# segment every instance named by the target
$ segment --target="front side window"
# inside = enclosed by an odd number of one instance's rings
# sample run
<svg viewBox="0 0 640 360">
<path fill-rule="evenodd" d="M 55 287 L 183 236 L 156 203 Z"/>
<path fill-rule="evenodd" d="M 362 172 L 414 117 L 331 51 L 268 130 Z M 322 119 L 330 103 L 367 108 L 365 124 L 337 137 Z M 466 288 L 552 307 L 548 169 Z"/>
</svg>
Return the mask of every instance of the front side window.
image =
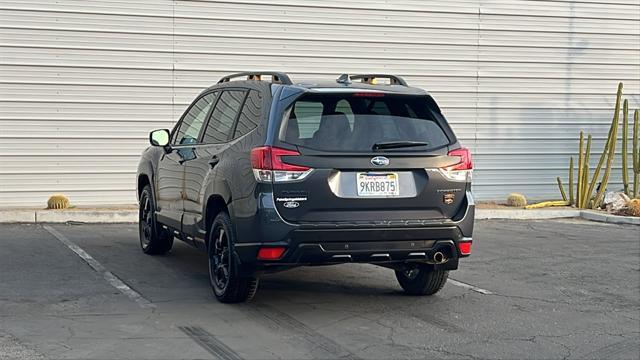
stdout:
<svg viewBox="0 0 640 360">
<path fill-rule="evenodd" d="M 214 103 L 217 93 L 210 93 L 205 95 L 196 101 L 186 113 L 174 137 L 174 144 L 180 145 L 197 143 L 200 132 L 213 103 Z"/>
<path fill-rule="evenodd" d="M 426 151 L 448 145 L 450 141 L 440 124 L 445 121 L 432 99 L 425 96 L 401 95 L 374 93 L 342 93 L 338 94 L 309 94 L 302 97 L 292 105 L 283 124 L 281 141 L 298 146 L 325 151 L 368 152 L 383 148 L 389 151 Z M 399 142 L 406 143 L 397 146 Z"/>
<path fill-rule="evenodd" d="M 246 94 L 246 92 L 241 90 L 227 90 L 222 93 L 212 113 L 209 123 L 205 132 L 203 142 L 211 144 L 223 143 L 228 141 L 233 130 L 233 126 L 240 110 L 243 101 Z"/>
</svg>

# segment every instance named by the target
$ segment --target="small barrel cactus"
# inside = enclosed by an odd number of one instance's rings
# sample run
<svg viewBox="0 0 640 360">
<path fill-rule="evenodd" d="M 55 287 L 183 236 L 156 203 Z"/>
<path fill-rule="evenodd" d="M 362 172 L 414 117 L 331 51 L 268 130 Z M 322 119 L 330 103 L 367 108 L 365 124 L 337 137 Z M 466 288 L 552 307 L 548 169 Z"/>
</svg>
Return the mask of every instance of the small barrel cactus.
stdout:
<svg viewBox="0 0 640 360">
<path fill-rule="evenodd" d="M 640 199 L 632 199 L 626 203 L 626 211 L 627 215 L 640 217 Z"/>
<path fill-rule="evenodd" d="M 65 209 L 69 207 L 70 203 L 69 198 L 66 196 L 62 194 L 54 194 L 48 199 L 47 204 L 47 208 L 50 209 Z"/>
<path fill-rule="evenodd" d="M 507 200 L 507 204 L 508 206 L 517 207 L 523 207 L 527 205 L 527 201 L 525 196 L 521 194 L 516 193 L 512 193 L 508 195 Z"/>
</svg>

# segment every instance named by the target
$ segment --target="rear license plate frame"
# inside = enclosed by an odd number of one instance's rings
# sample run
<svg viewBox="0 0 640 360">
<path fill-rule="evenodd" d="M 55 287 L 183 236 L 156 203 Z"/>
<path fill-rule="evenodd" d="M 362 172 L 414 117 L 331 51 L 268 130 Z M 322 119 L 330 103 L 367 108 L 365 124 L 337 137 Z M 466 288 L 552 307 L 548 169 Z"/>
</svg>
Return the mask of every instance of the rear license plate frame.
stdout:
<svg viewBox="0 0 640 360">
<path fill-rule="evenodd" d="M 356 172 L 356 193 L 359 198 L 392 198 L 400 196 L 400 187 L 399 174 L 395 172 Z M 368 182 L 371 185 L 362 184 L 362 181 Z"/>
</svg>

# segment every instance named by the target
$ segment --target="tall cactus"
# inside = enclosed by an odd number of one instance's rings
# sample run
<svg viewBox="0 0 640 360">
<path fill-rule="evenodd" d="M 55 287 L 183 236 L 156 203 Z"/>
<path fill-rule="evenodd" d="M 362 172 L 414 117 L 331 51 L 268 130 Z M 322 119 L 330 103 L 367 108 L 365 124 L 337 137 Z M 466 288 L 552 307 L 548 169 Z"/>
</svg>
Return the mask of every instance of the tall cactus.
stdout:
<svg viewBox="0 0 640 360">
<path fill-rule="evenodd" d="M 568 183 L 569 189 L 569 204 L 571 205 L 575 204 L 574 197 L 574 161 L 573 157 L 574 156 L 570 157 L 569 170 L 569 185 Z"/>
<path fill-rule="evenodd" d="M 632 154 L 633 176 L 633 194 L 635 198 L 640 198 L 640 151 L 639 136 L 640 128 L 639 115 L 639 111 L 637 108 L 634 112 L 634 116 L 632 148 L 633 153 Z"/>
<path fill-rule="evenodd" d="M 623 190 L 628 197 L 629 193 L 629 189 L 628 164 L 627 161 L 628 155 L 627 151 L 628 133 L 628 101 L 629 100 L 625 99 L 623 105 L 623 117 L 622 140 L 622 170 Z"/>
<path fill-rule="evenodd" d="M 587 191 L 589 180 L 588 182 L 590 167 L 589 169 L 592 138 L 592 134 L 588 135 L 586 148 L 584 156 L 583 165 L 583 169 L 582 173 L 583 177 L 582 184 L 581 183 L 582 188 L 579 190 L 581 194 L 581 201 L 578 207 L 583 208 L 587 207 L 590 199 L 584 195 Z"/>
<path fill-rule="evenodd" d="M 617 138 L 617 131 L 623 85 L 621 81 L 618 86 L 616 102 L 612 124 L 609 130 L 608 137 L 598 163 L 594 171 L 594 175 L 584 196 L 585 196 L 584 201 L 585 207 L 589 205 L 589 201 L 595 188 L 603 165 L 604 165 L 605 159 L 607 159 L 608 151 L 611 147 L 611 143 L 615 143 L 615 139 Z M 603 179 L 600 190 L 604 191 L 606 185 Z M 613 136 L 615 131 L 616 136 Z M 593 204 L 596 205 L 597 201 Z"/>
<path fill-rule="evenodd" d="M 580 131 L 579 144 L 579 152 L 577 161 L 578 171 L 574 175 L 574 158 L 570 156 L 569 167 L 569 202 L 579 208 L 594 208 L 600 205 L 609 181 L 615 160 L 619 128 L 622 124 L 622 174 L 624 190 L 627 195 L 640 198 L 640 141 L 639 137 L 640 129 L 639 109 L 634 110 L 634 118 L 632 140 L 632 162 L 633 184 L 630 184 L 629 177 L 628 155 L 629 125 L 628 100 L 622 101 L 623 82 L 619 82 L 617 92 L 614 113 L 604 147 L 592 176 L 590 176 L 590 157 L 593 138 L 589 133 L 585 148 L 584 131 Z M 567 201 L 567 194 L 559 176 L 556 180 L 564 201 Z M 624 118 L 620 119 L 621 106 Z M 604 171 L 601 179 L 599 175 Z M 596 184 L 598 187 L 595 194 Z"/>
<path fill-rule="evenodd" d="M 580 130 L 579 144 L 578 167 L 578 174 L 576 194 L 576 203 L 577 207 L 580 207 L 581 199 L 581 192 L 583 176 L 583 167 L 584 159 L 583 150 L 584 136 L 584 132 Z"/>
<path fill-rule="evenodd" d="M 600 187 L 599 191 L 597 193 L 593 203 L 594 207 L 599 205 L 604 195 L 607 186 L 614 160 L 615 156 L 615 151 L 617 143 L 617 136 L 619 124 L 619 112 L 620 108 L 619 103 L 617 107 L 618 112 L 614 116 L 612 127 L 612 134 L 609 140 L 609 146 L 606 166 L 605 170 Z"/>
<path fill-rule="evenodd" d="M 556 179 L 558 184 L 559 190 L 560 190 L 563 201 L 566 202 L 567 200 L 567 196 L 565 191 L 564 186 L 560 177 L 557 177 Z"/>
</svg>

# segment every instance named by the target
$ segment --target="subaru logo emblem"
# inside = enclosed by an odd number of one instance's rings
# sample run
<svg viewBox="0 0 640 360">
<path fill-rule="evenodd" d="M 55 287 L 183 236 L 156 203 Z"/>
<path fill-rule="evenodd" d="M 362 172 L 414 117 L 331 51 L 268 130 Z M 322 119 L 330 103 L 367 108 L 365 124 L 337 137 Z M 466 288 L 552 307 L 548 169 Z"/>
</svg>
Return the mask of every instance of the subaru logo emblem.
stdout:
<svg viewBox="0 0 640 360">
<path fill-rule="evenodd" d="M 389 165 L 389 159 L 383 156 L 375 156 L 377 157 L 373 157 L 370 161 L 373 165 L 378 166 L 385 166 Z"/>
</svg>

